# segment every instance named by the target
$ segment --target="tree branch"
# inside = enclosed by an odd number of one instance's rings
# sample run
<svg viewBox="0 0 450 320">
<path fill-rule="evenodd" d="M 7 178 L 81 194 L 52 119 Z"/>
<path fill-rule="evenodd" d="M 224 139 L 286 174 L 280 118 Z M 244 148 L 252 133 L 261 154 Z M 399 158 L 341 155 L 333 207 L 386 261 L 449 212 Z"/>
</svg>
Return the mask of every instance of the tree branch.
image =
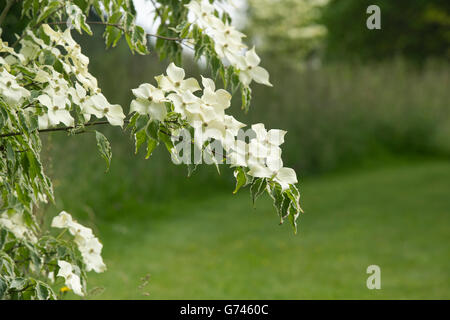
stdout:
<svg viewBox="0 0 450 320">
<path fill-rule="evenodd" d="M 102 25 L 115 27 L 125 32 L 124 28 L 119 24 L 115 24 L 99 21 L 86 21 L 87 24 L 98 25 Z M 172 37 L 160 36 L 162 35 L 146 33 L 146 36 L 160 38 L 165 40 L 174 41 L 181 41 L 185 40 L 184 38 Z M 49 22 L 46 24 L 53 25 L 62 25 L 67 23 L 64 21 L 58 21 L 56 22 Z"/>
<path fill-rule="evenodd" d="M 64 131 L 68 131 L 76 128 L 77 127 L 70 126 L 68 127 L 60 127 L 56 128 L 42 129 L 38 130 L 38 132 L 47 132 Z M 94 126 L 98 125 L 109 124 L 109 122 L 107 121 L 96 121 L 98 122 L 93 122 L 84 124 L 84 126 Z M 22 132 L 12 132 L 10 133 L 2 134 L 1 133 L 0 138 L 15 136 L 24 134 Z M 129 123 L 129 120 L 124 120 L 124 123 Z"/>
<path fill-rule="evenodd" d="M 73 126 L 70 126 L 66 127 L 62 127 L 43 129 L 36 130 L 40 133 L 51 132 L 63 131 L 67 131 L 77 128 Z M 97 121 L 95 122 L 85 123 L 84 126 L 87 127 L 99 125 L 110 124 L 108 121 Z M 4 138 L 9 137 L 21 135 L 24 133 L 22 132 L 9 132 L 11 133 L 0 134 L 0 138 Z M 161 130 L 160 131 L 167 135 L 171 137 L 180 138 L 176 136 L 172 136 L 171 134 Z M 124 124 L 127 124 L 131 121 L 127 120 L 124 120 Z"/>
<path fill-rule="evenodd" d="M 45 132 L 68 131 L 76 128 L 72 126 L 68 127 L 60 127 L 56 128 L 42 129 L 38 130 L 39 133 L 44 132 Z M 110 123 L 107 121 L 95 121 L 97 122 L 93 122 L 84 124 L 85 127 L 92 126 L 108 124 Z M 21 135 L 24 133 L 22 132 L 11 132 L 13 133 L 0 134 L 0 138 L 10 137 L 13 136 Z M 180 139 L 180 136 L 175 136 L 170 133 L 163 130 L 159 131 L 170 137 L 175 138 L 178 140 Z M 216 154 L 220 156 L 224 159 L 226 159 L 226 158 L 222 153 L 216 152 L 212 149 L 212 153 L 215 157 Z M 131 121 L 127 120 L 124 120 L 124 124 L 127 124 Z M 194 141 L 190 142 L 194 144 Z"/>
</svg>

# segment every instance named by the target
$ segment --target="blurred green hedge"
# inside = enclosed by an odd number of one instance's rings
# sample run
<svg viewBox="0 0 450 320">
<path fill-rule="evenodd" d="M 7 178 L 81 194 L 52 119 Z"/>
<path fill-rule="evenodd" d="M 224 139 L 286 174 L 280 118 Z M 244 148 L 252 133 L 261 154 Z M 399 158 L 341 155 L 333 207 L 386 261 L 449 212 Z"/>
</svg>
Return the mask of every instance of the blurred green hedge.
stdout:
<svg viewBox="0 0 450 320">
<path fill-rule="evenodd" d="M 394 55 L 400 55 L 423 64 L 429 57 L 450 59 L 450 2 L 445 0 L 331 0 L 324 8 L 320 21 L 328 28 L 328 34 L 325 40 L 326 48 L 326 57 L 330 60 L 352 59 L 371 60 L 379 60 L 390 59 Z M 381 30 L 370 30 L 366 28 L 366 20 L 369 16 L 366 12 L 368 5 L 379 5 L 381 13 Z"/>
</svg>

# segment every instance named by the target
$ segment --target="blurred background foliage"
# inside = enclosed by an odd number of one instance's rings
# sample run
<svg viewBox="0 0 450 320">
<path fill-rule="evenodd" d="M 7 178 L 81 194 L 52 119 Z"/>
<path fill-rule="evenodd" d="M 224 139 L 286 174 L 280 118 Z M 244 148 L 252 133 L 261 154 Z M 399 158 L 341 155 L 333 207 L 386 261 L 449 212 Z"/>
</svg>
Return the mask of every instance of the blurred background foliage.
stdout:
<svg viewBox="0 0 450 320">
<path fill-rule="evenodd" d="M 373 1 L 369 0 L 351 0 L 345 1 L 333 0 L 325 7 L 321 19 L 329 32 L 326 40 L 327 44 L 326 56 L 330 59 L 359 59 L 382 60 L 391 58 L 397 55 L 413 60 L 417 63 L 424 63 L 431 57 L 450 59 L 450 2 L 445 0 L 398 0 L 394 1 L 386 0 Z M 381 30 L 375 31 L 360 27 L 365 25 L 366 15 L 360 14 L 365 12 L 366 8 L 373 3 L 381 8 Z"/>
<path fill-rule="evenodd" d="M 449 67 L 450 29 L 449 0 L 344 0 L 248 0 L 248 44 L 256 44 L 264 67 L 269 70 L 274 88 L 253 85 L 252 107 L 247 115 L 240 111 L 239 96 L 229 110 L 244 123 L 264 122 L 267 128 L 281 128 L 288 131 L 283 151 L 285 165 L 297 169 L 308 215 L 300 219 L 300 237 L 291 237 L 287 228 L 277 229 L 275 215 L 267 200 L 257 207 L 258 215 L 246 215 L 253 210 L 247 196 L 232 197 L 233 179 L 224 167 L 220 177 L 212 166 L 202 166 L 188 179 L 186 167 L 172 165 L 166 150 L 158 148 L 148 161 L 142 155 L 134 155 L 133 139 L 116 128 L 101 129 L 111 141 L 113 156 L 110 171 L 105 175 L 103 160 L 97 155 L 94 136 L 87 133 L 68 138 L 62 133 L 43 135 L 48 172 L 55 182 L 57 207 L 41 208 L 54 214 L 63 208 L 97 229 L 105 245 L 105 259 L 111 271 L 95 277 L 94 283 L 107 288 L 104 297 L 139 298 L 142 290 L 136 288 L 147 270 L 157 277 L 153 297 L 186 298 L 357 297 L 449 297 L 449 199 L 448 162 L 450 155 Z M 126 113 L 132 98 L 131 89 L 163 72 L 168 63 L 155 56 L 131 55 L 123 41 L 116 48 L 106 51 L 101 36 L 102 28 L 95 26 L 94 37 L 78 36 L 85 54 L 90 57 L 90 68 L 110 102 L 122 104 Z M 395 262 L 397 278 L 391 274 L 393 290 L 370 296 L 364 286 L 364 270 L 377 257 L 387 265 Z M 366 9 L 372 3 L 381 7 L 381 30 L 368 30 Z M 22 27 L 16 12 L 8 17 L 3 36 L 10 37 Z M 185 56 L 187 74 L 198 77 L 209 72 Z M 271 278 L 263 272 L 277 273 L 266 290 L 255 283 Z M 348 272 L 362 272 L 360 285 Z M 329 279 L 322 278 L 332 270 L 342 274 Z M 354 176 L 355 172 L 367 172 L 368 176 Z M 301 283 L 290 281 L 295 275 Z M 250 290 L 249 283 L 255 285 L 255 291 Z M 373 240 L 382 243 L 372 247 Z M 402 278 L 410 269 L 413 273 Z"/>
<path fill-rule="evenodd" d="M 361 61 L 365 63 L 369 61 L 381 61 L 394 58 L 398 56 L 419 64 L 425 63 L 431 58 L 450 59 L 450 2 L 445 0 L 348 0 L 344 1 L 334 0 L 249 0 L 250 7 L 249 12 L 250 21 L 247 31 L 266 54 L 279 60 L 287 62 L 292 66 L 302 66 L 308 62 L 318 63 L 320 61 Z M 366 10 L 369 5 L 378 5 L 381 11 L 381 30 L 370 30 L 365 27 L 367 17 Z"/>
</svg>

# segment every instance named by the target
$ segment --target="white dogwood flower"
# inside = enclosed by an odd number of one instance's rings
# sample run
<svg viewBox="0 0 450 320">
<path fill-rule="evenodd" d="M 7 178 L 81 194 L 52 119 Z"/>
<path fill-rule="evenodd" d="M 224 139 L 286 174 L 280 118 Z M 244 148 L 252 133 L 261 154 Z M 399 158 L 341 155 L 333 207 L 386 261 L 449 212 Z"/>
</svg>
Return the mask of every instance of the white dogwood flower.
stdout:
<svg viewBox="0 0 450 320">
<path fill-rule="evenodd" d="M 167 96 L 168 100 L 172 102 L 174 106 L 174 111 L 180 114 L 184 117 L 191 123 L 195 121 L 201 121 L 199 113 L 200 111 L 201 99 L 196 96 L 190 91 L 179 93 L 171 93 Z"/>
<path fill-rule="evenodd" d="M 13 233 L 16 238 L 21 239 L 27 239 L 33 242 L 37 242 L 37 239 L 33 232 L 26 224 L 22 212 L 13 212 L 11 215 L 5 212 L 0 215 L 0 226 L 4 227 Z"/>
<path fill-rule="evenodd" d="M 263 84 L 269 86 L 273 86 L 269 81 L 269 74 L 265 68 L 259 67 L 260 59 L 256 53 L 254 46 L 252 49 L 247 51 L 244 56 L 239 57 L 237 65 L 239 70 L 240 70 L 239 74 L 239 78 L 242 83 L 247 86 L 254 80 L 255 82 Z"/>
<path fill-rule="evenodd" d="M 23 100 L 29 98 L 31 94 L 28 90 L 20 86 L 16 81 L 16 77 L 8 72 L 5 67 L 0 67 L 0 94 L 6 103 L 14 105 L 21 104 Z"/>
<path fill-rule="evenodd" d="M 215 43 L 214 47 L 217 54 L 222 58 L 226 58 L 232 65 L 236 65 L 246 46 L 242 41 L 242 38 L 246 36 L 237 30 L 232 26 L 227 23 L 223 23 L 219 18 L 214 17 L 211 31 L 211 36 Z"/>
<path fill-rule="evenodd" d="M 65 211 L 61 211 L 58 216 L 56 216 L 52 219 L 51 226 L 57 228 L 68 228 L 73 222 L 73 220 L 70 214 L 69 214 Z"/>
<path fill-rule="evenodd" d="M 108 121 L 111 125 L 123 126 L 125 117 L 121 106 L 117 104 L 111 105 L 107 100 L 104 95 L 100 93 L 97 93 L 90 97 L 85 105 L 85 112 L 94 115 L 98 118 L 106 117 Z"/>
<path fill-rule="evenodd" d="M 209 27 L 212 23 L 211 19 L 216 17 L 213 15 L 214 11 L 214 6 L 211 4 L 207 2 L 194 0 L 195 1 L 192 1 L 188 4 L 186 6 L 193 15 L 195 20 L 195 23 L 199 25 L 201 28 L 205 28 Z"/>
<path fill-rule="evenodd" d="M 56 45 L 62 46 L 65 50 L 66 54 L 63 55 L 58 49 L 51 45 L 48 45 L 40 39 L 35 36 L 32 31 L 28 31 L 27 35 L 42 48 L 47 51 L 51 51 L 54 56 L 58 58 L 65 72 L 70 74 L 74 74 L 78 81 L 86 88 L 94 92 L 98 87 L 97 79 L 91 75 L 88 71 L 89 58 L 81 53 L 81 46 L 73 40 L 70 32 L 70 28 L 68 28 L 63 32 L 53 30 L 48 24 L 43 24 L 42 27 L 47 36 L 49 36 L 50 40 Z"/>
<path fill-rule="evenodd" d="M 85 88 L 78 83 L 76 83 L 74 89 L 73 87 L 69 88 L 69 93 L 73 102 L 79 106 L 86 122 L 90 120 L 92 114 L 88 112 L 89 108 L 88 103 L 88 98 Z"/>
<path fill-rule="evenodd" d="M 278 182 L 280 185 L 283 191 L 289 189 L 289 186 L 298 182 L 297 178 L 296 173 L 292 168 L 283 167 L 278 170 L 274 178 L 274 181 Z"/>
<path fill-rule="evenodd" d="M 47 107 L 47 113 L 38 117 L 39 123 L 40 128 L 43 129 L 55 126 L 61 123 L 67 126 L 74 126 L 74 119 L 66 108 L 67 103 L 70 101 L 64 96 L 54 93 L 49 95 L 45 94 L 38 96 L 37 99 L 41 105 Z M 52 90 L 48 90 L 48 92 Z"/>
<path fill-rule="evenodd" d="M 275 129 L 270 129 L 268 132 L 265 128 L 264 124 L 260 123 L 256 123 L 258 124 L 253 124 L 251 127 L 254 132 L 255 132 L 257 140 L 263 143 L 270 144 L 268 145 L 278 146 L 284 143 L 284 137 L 287 132 L 283 130 Z"/>
<path fill-rule="evenodd" d="M 169 100 L 165 99 L 164 93 L 161 89 L 157 88 L 150 84 L 144 83 L 137 88 L 131 90 L 136 97 L 136 99 L 131 102 L 130 108 L 130 112 L 136 112 L 140 114 L 148 114 L 151 118 L 156 120 L 163 121 L 167 113 L 165 102 Z"/>
<path fill-rule="evenodd" d="M 215 90 L 215 85 L 212 79 L 202 77 L 202 83 L 204 87 L 203 94 L 201 98 L 204 104 L 213 108 L 219 112 L 223 113 L 223 109 L 224 110 L 230 107 L 231 103 L 231 99 L 232 97 L 230 93 L 223 89 Z"/>
<path fill-rule="evenodd" d="M 75 237 L 75 242 L 80 245 L 82 246 L 88 241 L 93 238 L 94 238 L 94 235 L 91 229 L 80 224 L 76 222 L 72 222 L 68 227 L 69 232 Z"/>
<path fill-rule="evenodd" d="M 202 83 L 204 87 L 203 94 L 200 99 L 188 91 L 180 94 L 180 99 L 173 95 L 170 97 L 174 102 L 175 110 L 180 109 L 180 102 L 181 104 L 181 108 L 185 110 L 186 117 L 193 127 L 203 127 L 203 133 L 209 132 L 203 137 L 206 139 L 210 137 L 214 137 L 217 139 L 224 137 L 226 128 L 224 122 L 225 113 L 224 110 L 230 106 L 231 95 L 227 91 L 220 89 L 216 91 L 214 82 L 211 79 L 202 77 Z"/>
<path fill-rule="evenodd" d="M 21 47 L 20 52 L 24 57 L 26 62 L 32 61 L 36 59 L 39 55 L 41 52 L 41 48 L 33 42 L 25 39 L 20 40 Z"/>
<path fill-rule="evenodd" d="M 289 189 L 289 186 L 298 182 L 296 174 L 294 170 L 290 168 L 284 167 L 281 159 L 269 159 L 267 166 L 259 163 L 253 162 L 249 159 L 249 170 L 248 174 L 254 177 L 263 178 L 267 178 L 272 179 L 280 185 L 283 191 Z"/>
<path fill-rule="evenodd" d="M 245 141 L 241 140 L 235 140 L 230 146 L 229 152 L 228 154 L 227 163 L 231 164 L 231 167 L 237 166 L 246 167 L 247 165 L 248 144 Z"/>
<path fill-rule="evenodd" d="M 57 276 L 63 277 L 65 279 L 65 283 L 67 287 L 71 289 L 74 293 L 80 296 L 83 296 L 84 294 L 82 290 L 81 281 L 79 276 L 73 272 L 73 266 L 69 263 L 65 261 L 61 260 L 58 260 L 58 265 L 60 269 L 59 270 Z"/>
<path fill-rule="evenodd" d="M 224 117 L 224 121 L 225 129 L 228 131 L 226 132 L 230 132 L 232 136 L 237 136 L 240 129 L 244 128 L 247 125 L 243 123 L 236 120 L 233 116 L 227 115 L 225 115 Z"/>
<path fill-rule="evenodd" d="M 191 78 L 185 79 L 185 72 L 183 68 L 177 67 L 172 61 L 166 70 L 167 76 L 161 75 L 154 78 L 157 80 L 159 86 L 163 91 L 168 92 L 173 91 L 178 93 L 188 91 L 194 92 L 200 90 L 200 86 L 195 78 Z"/>
<path fill-rule="evenodd" d="M 83 260 L 86 264 L 86 269 L 89 273 L 89 271 L 93 270 L 98 273 L 106 271 L 106 267 L 101 256 L 101 251 L 103 246 L 96 237 L 92 237 L 87 240 L 81 245 L 78 245 L 83 258 Z"/>
</svg>

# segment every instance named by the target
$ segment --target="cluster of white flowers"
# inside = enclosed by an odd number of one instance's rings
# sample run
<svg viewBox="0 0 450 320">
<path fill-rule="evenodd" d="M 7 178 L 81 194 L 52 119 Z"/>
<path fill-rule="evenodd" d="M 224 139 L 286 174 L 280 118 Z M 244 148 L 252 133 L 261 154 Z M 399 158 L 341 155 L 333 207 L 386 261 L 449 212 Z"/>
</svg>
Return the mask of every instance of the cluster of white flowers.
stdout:
<svg viewBox="0 0 450 320">
<path fill-rule="evenodd" d="M 248 167 L 250 175 L 260 178 L 269 178 L 279 183 L 283 190 L 288 189 L 290 184 L 297 184 L 297 178 L 294 170 L 290 168 L 284 168 L 281 158 L 281 150 L 280 146 L 284 141 L 285 131 L 272 129 L 267 132 L 263 124 L 256 124 L 252 126 L 252 131 L 256 136 L 247 143 L 242 140 L 237 140 L 240 130 L 247 125 L 238 121 L 232 116 L 225 114 L 225 110 L 230 107 L 231 95 L 224 89 L 216 89 L 213 80 L 202 77 L 202 84 L 203 88 L 201 96 L 193 94 L 202 89 L 195 78 L 185 79 L 185 71 L 171 62 L 166 71 L 167 75 L 160 75 L 156 77 L 158 87 L 145 83 L 132 91 L 136 98 L 131 104 L 130 112 L 136 112 L 143 115 L 149 115 L 151 119 L 163 121 L 167 113 L 165 102 L 171 102 L 175 112 L 180 114 L 195 130 L 194 142 L 201 151 L 205 142 L 211 139 L 219 140 L 228 155 L 227 162 L 234 166 Z"/>
<path fill-rule="evenodd" d="M 93 270 L 98 273 L 106 271 L 106 267 L 101 256 L 102 245 L 94 235 L 91 229 L 84 226 L 72 219 L 71 215 L 64 211 L 62 211 L 59 215 L 53 218 L 51 226 L 56 228 L 67 229 L 74 236 L 74 240 L 77 245 L 80 252 L 86 265 L 86 270 L 89 271 Z"/>
<path fill-rule="evenodd" d="M 0 94 L 5 101 L 7 103 L 11 105 L 19 105 L 26 99 L 30 96 L 30 92 L 26 89 L 19 85 L 16 80 L 16 77 L 8 72 L 5 67 L 2 67 L 7 65 L 5 61 L 1 57 L 0 60 Z"/>
<path fill-rule="evenodd" d="M 79 106 L 85 121 L 90 121 L 92 114 L 99 119 L 105 117 L 111 125 L 123 126 L 125 116 L 120 105 L 109 103 L 98 87 L 96 78 L 88 72 L 89 59 L 81 53 L 80 46 L 72 39 L 69 27 L 63 32 L 54 30 L 45 23 L 42 27 L 45 33 L 49 38 L 52 44 L 47 44 L 31 31 L 27 31 L 26 36 L 20 41 L 21 47 L 20 52 L 16 53 L 4 43 L 0 43 L 0 52 L 6 52 L 10 54 L 4 59 L 0 57 L 0 93 L 7 103 L 15 105 L 23 103 L 25 99 L 30 98 L 30 92 L 18 83 L 16 77 L 8 72 L 10 65 L 18 63 L 32 68 L 36 72 L 33 82 L 43 86 L 42 94 L 35 98 L 40 106 L 26 109 L 31 112 L 38 112 L 39 128 L 44 129 L 55 126 L 61 123 L 67 126 L 74 126 L 74 119 L 70 111 L 73 105 Z M 57 70 L 52 66 L 44 63 L 49 55 L 53 55 L 61 63 L 63 71 L 67 76 Z M 67 79 L 69 78 L 75 79 L 73 86 Z M 36 65 L 34 61 L 42 62 L 41 66 Z"/>
<path fill-rule="evenodd" d="M 281 157 L 282 150 L 279 146 L 284 142 L 284 137 L 286 131 L 274 129 L 267 131 L 262 123 L 252 125 L 252 129 L 256 134 L 256 138 L 251 140 L 249 144 L 249 155 L 247 164 L 250 169 L 249 175 L 261 178 L 268 178 L 272 179 L 280 184 L 282 190 L 288 189 L 290 184 L 298 183 L 295 171 L 291 168 L 283 167 L 283 163 Z"/>
<path fill-rule="evenodd" d="M 4 227 L 14 234 L 15 238 L 21 239 L 28 240 L 34 243 L 38 240 L 32 230 L 28 227 L 23 218 L 23 214 L 19 212 L 15 212 L 11 214 L 5 212 L 0 215 L 0 226 Z"/>
<path fill-rule="evenodd" d="M 74 266 L 67 262 L 62 260 L 58 260 L 59 272 L 58 270 L 57 276 L 64 277 L 66 286 L 70 289 L 76 294 L 80 296 L 84 295 L 82 288 L 81 281 L 80 277 L 74 271 Z"/>
<path fill-rule="evenodd" d="M 10 73 L 10 64 L 14 63 L 18 61 L 24 61 L 23 55 L 17 53 L 5 42 L 0 39 L 0 53 L 7 53 L 8 55 L 4 58 L 0 56 L 0 94 L 5 102 L 10 105 L 15 106 L 22 104 L 25 100 L 31 96 L 30 92 L 22 86 L 17 83 L 18 78 Z M 1 35 L 1 28 L 0 33 Z"/>
<path fill-rule="evenodd" d="M 254 47 L 248 51 L 246 46 L 241 39 L 246 36 L 237 30 L 226 22 L 226 24 L 214 14 L 216 7 L 207 1 L 197 0 L 192 0 L 187 6 L 195 24 L 210 36 L 214 43 L 214 47 L 217 54 L 221 59 L 229 63 L 235 68 L 239 70 L 239 79 L 246 87 L 253 81 L 269 86 L 272 86 L 269 80 L 269 73 L 263 68 L 259 66 L 260 59 L 256 53 Z"/>
<path fill-rule="evenodd" d="M 106 267 L 101 256 L 102 245 L 94 235 L 92 229 L 85 227 L 73 220 L 70 214 L 64 211 L 62 211 L 59 215 L 53 218 L 51 225 L 53 227 L 62 229 L 66 229 L 74 236 L 74 240 L 82 256 L 85 265 L 88 272 L 92 270 L 98 273 L 106 271 Z M 58 276 L 61 275 L 66 279 L 66 285 L 78 294 L 75 288 L 77 288 L 76 281 L 77 283 L 76 277 L 70 277 L 70 279 L 65 276 L 72 273 L 72 267 L 67 267 L 67 262 L 62 261 L 64 266 L 64 271 L 59 271 Z M 60 264 L 61 261 L 57 263 Z M 79 276 L 78 281 L 79 283 Z"/>
</svg>

